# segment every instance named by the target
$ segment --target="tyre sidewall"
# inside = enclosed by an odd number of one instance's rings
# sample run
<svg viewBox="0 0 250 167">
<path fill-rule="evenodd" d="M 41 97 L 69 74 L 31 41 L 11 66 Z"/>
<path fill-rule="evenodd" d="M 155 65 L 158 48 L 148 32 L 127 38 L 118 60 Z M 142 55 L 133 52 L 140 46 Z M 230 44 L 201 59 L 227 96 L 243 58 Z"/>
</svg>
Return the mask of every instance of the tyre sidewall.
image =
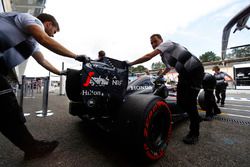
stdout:
<svg viewBox="0 0 250 167">
<path fill-rule="evenodd" d="M 142 126 L 140 131 L 142 132 L 139 142 L 141 144 L 142 144 L 143 149 L 142 149 L 144 153 L 143 153 L 146 157 L 147 159 L 152 160 L 157 160 L 163 157 L 165 153 L 166 148 L 170 138 L 172 130 L 171 123 L 172 122 L 171 117 L 171 113 L 167 104 L 167 103 L 162 100 L 160 100 L 158 99 L 151 102 L 146 108 L 144 112 L 142 123 Z M 150 135 L 150 127 L 152 126 L 153 120 L 158 114 L 167 116 L 166 117 L 166 121 L 167 120 L 166 124 L 165 140 L 164 144 L 161 144 L 161 147 L 157 148 L 158 149 L 152 149 L 152 143 L 150 143 L 149 138 L 150 138 L 149 133 Z"/>
</svg>

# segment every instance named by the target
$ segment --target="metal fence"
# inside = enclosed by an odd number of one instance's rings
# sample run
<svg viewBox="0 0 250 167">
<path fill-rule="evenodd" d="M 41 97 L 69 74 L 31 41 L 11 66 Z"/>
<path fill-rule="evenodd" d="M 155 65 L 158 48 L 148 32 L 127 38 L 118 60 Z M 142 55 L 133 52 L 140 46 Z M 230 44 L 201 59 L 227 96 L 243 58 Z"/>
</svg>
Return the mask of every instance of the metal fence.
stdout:
<svg viewBox="0 0 250 167">
<path fill-rule="evenodd" d="M 23 107 L 23 103 L 24 97 L 30 97 L 35 98 L 34 94 L 37 93 L 43 93 L 42 104 L 42 108 L 41 110 L 36 112 L 37 116 L 40 117 L 44 117 L 53 115 L 54 114 L 50 111 L 52 110 L 48 110 L 48 101 L 49 85 L 50 77 L 41 77 L 37 78 L 33 77 L 26 77 L 24 74 L 22 77 L 22 82 L 21 86 L 20 95 L 19 105 L 22 107 Z"/>
</svg>

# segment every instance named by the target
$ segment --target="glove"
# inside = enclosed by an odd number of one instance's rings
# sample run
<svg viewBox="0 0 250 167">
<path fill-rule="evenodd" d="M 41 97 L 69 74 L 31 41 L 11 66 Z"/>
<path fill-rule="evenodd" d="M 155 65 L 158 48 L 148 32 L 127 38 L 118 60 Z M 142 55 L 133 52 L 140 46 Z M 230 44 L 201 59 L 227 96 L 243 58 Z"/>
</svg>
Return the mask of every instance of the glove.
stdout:
<svg viewBox="0 0 250 167">
<path fill-rule="evenodd" d="M 59 72 L 61 73 L 58 75 L 67 75 L 67 70 L 63 70 Z"/>
<path fill-rule="evenodd" d="M 85 63 L 89 62 L 90 60 L 90 58 L 85 55 L 77 55 L 75 58 L 75 60 Z"/>
</svg>

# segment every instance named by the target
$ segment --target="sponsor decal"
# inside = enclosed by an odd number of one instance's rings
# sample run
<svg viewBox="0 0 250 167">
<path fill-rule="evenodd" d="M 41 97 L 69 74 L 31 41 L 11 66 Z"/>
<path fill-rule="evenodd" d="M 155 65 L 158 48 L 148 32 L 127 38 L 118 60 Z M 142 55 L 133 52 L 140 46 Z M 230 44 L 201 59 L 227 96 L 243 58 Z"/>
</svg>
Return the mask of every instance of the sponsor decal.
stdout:
<svg viewBox="0 0 250 167">
<path fill-rule="evenodd" d="M 104 93 L 100 91 L 88 90 L 82 90 L 82 95 L 85 96 L 94 96 L 92 95 L 97 96 L 104 96 Z"/>
<path fill-rule="evenodd" d="M 114 76 L 112 80 L 112 85 L 119 86 L 121 86 L 123 81 L 121 80 L 119 80 Z"/>
<path fill-rule="evenodd" d="M 152 88 L 152 86 L 140 86 L 136 85 L 138 86 L 131 86 L 129 87 L 131 91 L 132 90 L 143 90 L 148 88 Z"/>
<path fill-rule="evenodd" d="M 143 84 L 145 85 L 138 86 L 140 85 L 130 86 L 129 85 L 129 89 L 132 90 L 138 91 L 150 88 L 152 88 L 154 84 L 154 82 L 156 78 L 157 77 L 151 76 L 150 76 L 148 81 L 146 81 L 148 82 Z"/>
<path fill-rule="evenodd" d="M 104 78 L 101 78 L 101 76 L 97 77 L 92 77 L 90 81 L 90 85 L 93 86 L 98 85 L 99 86 L 103 86 L 108 85 L 109 81 L 108 77 Z"/>
<path fill-rule="evenodd" d="M 94 86 L 104 86 L 109 85 L 110 79 L 108 77 L 104 78 L 100 77 L 102 76 L 96 77 L 94 77 L 95 73 L 92 71 L 90 72 L 89 72 L 86 80 L 83 84 L 83 87 Z M 121 86 L 123 82 L 122 80 L 117 79 L 117 78 L 115 75 L 111 80 L 111 85 L 114 86 Z"/>
<path fill-rule="evenodd" d="M 84 88 L 85 87 L 88 87 L 90 83 L 91 79 L 94 75 L 94 71 L 93 73 L 92 71 L 88 73 L 88 76 L 85 82 L 86 83 L 83 83 Z"/>
</svg>

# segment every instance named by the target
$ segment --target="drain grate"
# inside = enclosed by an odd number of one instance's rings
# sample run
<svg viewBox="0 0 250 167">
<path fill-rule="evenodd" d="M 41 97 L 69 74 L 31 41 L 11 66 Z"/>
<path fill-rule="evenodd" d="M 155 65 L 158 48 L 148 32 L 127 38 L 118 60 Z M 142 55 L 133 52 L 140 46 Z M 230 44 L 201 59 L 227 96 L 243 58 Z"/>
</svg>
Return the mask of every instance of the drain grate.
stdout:
<svg viewBox="0 0 250 167">
<path fill-rule="evenodd" d="M 214 117 L 214 119 L 227 122 L 231 123 L 235 123 L 236 124 L 250 126 L 250 121 L 239 120 L 230 118 L 228 118 L 217 116 L 218 117 Z"/>
</svg>

